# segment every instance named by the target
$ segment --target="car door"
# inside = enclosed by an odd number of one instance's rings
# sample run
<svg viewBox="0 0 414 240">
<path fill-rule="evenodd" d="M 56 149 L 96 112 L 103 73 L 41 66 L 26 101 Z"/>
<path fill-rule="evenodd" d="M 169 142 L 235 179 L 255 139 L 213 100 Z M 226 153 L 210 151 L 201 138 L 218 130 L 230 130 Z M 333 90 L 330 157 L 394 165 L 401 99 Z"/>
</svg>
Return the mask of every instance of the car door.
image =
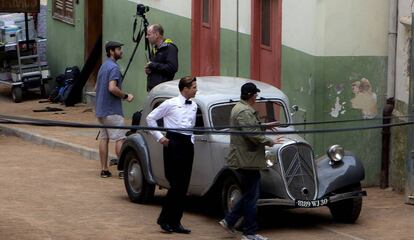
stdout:
<svg viewBox="0 0 414 240">
<path fill-rule="evenodd" d="M 209 181 L 210 175 L 212 175 L 213 163 L 211 159 L 210 146 L 209 135 L 200 131 L 196 131 L 192 134 L 194 134 L 195 141 L 194 150 L 194 158 L 191 178 L 188 192 L 193 195 L 199 195 L 203 194 L 203 190 Z M 196 127 L 205 127 L 204 123 L 207 120 L 199 106 L 197 111 L 196 120 Z"/>
<path fill-rule="evenodd" d="M 150 154 L 150 158 L 152 171 L 155 179 L 158 185 L 165 187 L 169 186 L 168 182 L 166 179 L 164 170 L 163 149 L 163 145 L 157 142 L 153 136 L 151 135 L 150 131 L 144 131 L 144 137 L 147 143 Z M 155 98 L 150 105 L 148 113 L 157 107 L 168 98 Z M 157 121 L 159 127 L 164 127 L 163 118 Z M 144 125 L 147 126 L 146 119 L 144 119 Z M 164 134 L 166 132 L 161 132 Z"/>
</svg>

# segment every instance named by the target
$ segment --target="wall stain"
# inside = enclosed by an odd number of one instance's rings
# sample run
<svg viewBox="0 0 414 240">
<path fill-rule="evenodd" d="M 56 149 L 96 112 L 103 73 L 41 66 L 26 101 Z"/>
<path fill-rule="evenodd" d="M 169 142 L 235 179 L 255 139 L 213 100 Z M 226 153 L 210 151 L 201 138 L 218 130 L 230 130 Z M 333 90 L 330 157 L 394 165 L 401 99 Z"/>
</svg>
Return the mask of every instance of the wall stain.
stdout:
<svg viewBox="0 0 414 240">
<path fill-rule="evenodd" d="M 354 97 L 351 101 L 352 108 L 361 110 L 364 119 L 369 119 L 373 118 L 377 116 L 377 97 L 376 93 L 372 91 L 372 87 L 370 81 L 365 78 L 360 79 L 362 80 L 354 81 L 352 84 L 352 92 L 354 93 Z"/>
</svg>

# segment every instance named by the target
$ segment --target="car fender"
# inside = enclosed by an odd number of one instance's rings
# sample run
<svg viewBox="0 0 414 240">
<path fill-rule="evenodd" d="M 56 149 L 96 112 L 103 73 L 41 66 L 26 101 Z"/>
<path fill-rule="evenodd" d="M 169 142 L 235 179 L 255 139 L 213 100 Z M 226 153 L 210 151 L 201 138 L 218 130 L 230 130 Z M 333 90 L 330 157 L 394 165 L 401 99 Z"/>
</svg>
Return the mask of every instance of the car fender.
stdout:
<svg viewBox="0 0 414 240">
<path fill-rule="evenodd" d="M 152 172 L 150 157 L 148 146 L 143 136 L 139 132 L 131 135 L 126 139 L 121 148 L 120 158 L 118 165 L 118 170 L 123 170 L 126 153 L 131 150 L 135 152 L 139 158 L 144 175 L 148 183 L 152 184 L 156 184 L 154 176 Z"/>
<path fill-rule="evenodd" d="M 324 156 L 316 160 L 316 167 L 318 186 L 318 198 L 328 195 L 328 194 L 344 187 L 358 183 L 362 181 L 365 177 L 365 173 L 364 168 L 362 163 L 352 152 L 346 151 L 344 156 L 341 162 L 336 162 L 330 165 L 330 160 L 328 156 Z"/>
</svg>

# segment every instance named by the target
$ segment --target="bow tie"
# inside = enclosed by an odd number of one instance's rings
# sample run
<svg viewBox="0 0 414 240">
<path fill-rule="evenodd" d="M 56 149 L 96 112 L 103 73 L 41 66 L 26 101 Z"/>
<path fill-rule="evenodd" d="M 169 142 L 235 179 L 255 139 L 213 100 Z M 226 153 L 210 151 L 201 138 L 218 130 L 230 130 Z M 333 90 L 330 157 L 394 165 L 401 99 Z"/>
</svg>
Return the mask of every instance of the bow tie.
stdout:
<svg viewBox="0 0 414 240">
<path fill-rule="evenodd" d="M 185 104 L 192 104 L 192 101 L 190 100 L 185 100 Z"/>
</svg>

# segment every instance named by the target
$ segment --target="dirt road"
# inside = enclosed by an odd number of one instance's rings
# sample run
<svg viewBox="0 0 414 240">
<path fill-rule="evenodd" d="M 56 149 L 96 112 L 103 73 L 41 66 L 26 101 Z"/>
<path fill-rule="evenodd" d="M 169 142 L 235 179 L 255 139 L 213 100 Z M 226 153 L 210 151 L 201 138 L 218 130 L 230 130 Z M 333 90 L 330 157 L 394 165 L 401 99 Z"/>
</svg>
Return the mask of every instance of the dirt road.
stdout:
<svg viewBox="0 0 414 240">
<path fill-rule="evenodd" d="M 58 150 L 52 150 L 44 146 L 32 144 L 13 137 L 0 136 L 0 240 L 87 239 L 114 240 L 139 239 L 230 239 L 217 225 L 219 218 L 206 213 L 205 207 L 195 200 L 189 205 L 190 210 L 185 213 L 182 223 L 193 230 L 191 235 L 181 235 L 177 234 L 167 235 L 160 233 L 155 221 L 160 210 L 160 202 L 164 193 L 158 190 L 155 204 L 143 205 L 134 204 L 129 201 L 125 192 L 122 180 L 116 178 L 104 179 L 99 178 L 98 161 L 84 159 L 74 153 Z M 412 239 L 414 229 L 411 225 L 414 221 L 414 206 L 405 205 L 403 196 L 390 191 L 384 191 L 373 188 L 368 190 L 369 197 L 365 199 L 362 214 L 356 225 L 334 224 L 327 209 L 297 210 L 282 211 L 272 208 L 260 209 L 260 221 L 262 228 L 260 233 L 273 239 L 349 239 L 353 240 L 368 239 Z"/>
</svg>

